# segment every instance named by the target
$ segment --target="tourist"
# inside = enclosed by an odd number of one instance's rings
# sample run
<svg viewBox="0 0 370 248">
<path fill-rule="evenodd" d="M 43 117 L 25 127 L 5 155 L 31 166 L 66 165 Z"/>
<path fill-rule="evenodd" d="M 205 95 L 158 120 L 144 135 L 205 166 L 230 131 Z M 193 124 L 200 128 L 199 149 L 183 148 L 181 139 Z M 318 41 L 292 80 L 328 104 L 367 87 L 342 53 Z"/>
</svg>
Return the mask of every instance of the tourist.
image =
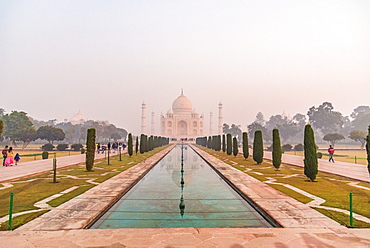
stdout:
<svg viewBox="0 0 370 248">
<path fill-rule="evenodd" d="M 331 144 L 328 150 L 329 156 L 330 156 L 329 161 L 329 162 L 332 161 L 334 163 L 333 155 L 335 150 L 334 149 Z"/>
<path fill-rule="evenodd" d="M 18 161 L 19 163 L 20 157 L 19 153 L 16 153 L 16 154 L 14 158 L 15 162 L 15 165 L 17 165 Z"/>
<path fill-rule="evenodd" d="M 5 161 L 7 157 L 8 148 L 7 144 L 3 150 L 2 149 L 3 161 L 3 166 L 5 166 Z"/>
<path fill-rule="evenodd" d="M 7 153 L 7 156 L 5 162 L 5 166 L 9 166 L 7 165 L 13 166 L 14 162 L 14 152 L 12 147 L 9 147 L 9 149 Z"/>
</svg>

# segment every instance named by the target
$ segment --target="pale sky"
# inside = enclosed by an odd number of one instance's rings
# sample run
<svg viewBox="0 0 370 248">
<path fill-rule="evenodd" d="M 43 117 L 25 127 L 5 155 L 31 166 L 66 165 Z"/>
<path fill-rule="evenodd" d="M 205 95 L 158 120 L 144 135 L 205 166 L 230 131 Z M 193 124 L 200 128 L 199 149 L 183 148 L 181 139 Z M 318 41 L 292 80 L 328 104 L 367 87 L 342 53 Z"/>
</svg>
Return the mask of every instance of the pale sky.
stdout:
<svg viewBox="0 0 370 248">
<path fill-rule="evenodd" d="M 243 131 L 255 118 L 257 112 L 262 112 L 266 119 L 284 111 L 291 116 L 297 113 L 306 114 L 311 106 L 317 106 L 326 101 L 333 103 L 335 109 L 348 116 L 357 106 L 370 104 L 370 0 L 327 1 L 323 0 L 291 1 L 284 0 L 224 1 L 181 0 L 165 1 L 99 1 L 85 0 L 35 1 L 0 0 L 0 108 L 27 112 L 31 116 L 40 120 L 56 119 L 60 121 L 70 118 L 80 110 L 88 119 L 106 120 L 135 134 L 140 133 L 141 102 L 146 101 L 149 127 L 150 121 L 149 112 L 154 111 L 158 125 L 160 112 L 165 113 L 180 94 L 182 88 L 198 112 L 204 113 L 207 122 L 211 110 L 214 114 L 214 130 L 217 130 L 218 102 L 222 102 L 224 106 L 224 123 L 241 125 Z"/>
</svg>

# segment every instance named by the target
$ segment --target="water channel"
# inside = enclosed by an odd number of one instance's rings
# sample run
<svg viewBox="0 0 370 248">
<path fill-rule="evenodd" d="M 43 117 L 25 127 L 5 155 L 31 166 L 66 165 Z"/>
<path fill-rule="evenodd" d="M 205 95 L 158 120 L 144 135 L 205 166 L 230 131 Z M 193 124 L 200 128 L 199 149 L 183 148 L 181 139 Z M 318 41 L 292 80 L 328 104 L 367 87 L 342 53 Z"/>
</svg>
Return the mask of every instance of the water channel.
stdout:
<svg viewBox="0 0 370 248">
<path fill-rule="evenodd" d="M 219 176 L 203 159 L 188 146 L 178 145 L 168 154 L 127 193 L 89 228 L 95 229 L 138 228 L 164 228 L 183 227 L 216 228 L 259 227 L 272 227 L 269 223 Z"/>
</svg>

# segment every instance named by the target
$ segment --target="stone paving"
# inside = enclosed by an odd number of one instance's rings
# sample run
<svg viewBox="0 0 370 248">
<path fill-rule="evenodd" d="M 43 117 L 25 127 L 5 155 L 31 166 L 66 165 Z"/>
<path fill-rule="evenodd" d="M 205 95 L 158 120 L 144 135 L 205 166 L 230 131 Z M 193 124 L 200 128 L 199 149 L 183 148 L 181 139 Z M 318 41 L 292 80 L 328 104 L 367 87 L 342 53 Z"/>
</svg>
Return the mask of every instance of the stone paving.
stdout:
<svg viewBox="0 0 370 248">
<path fill-rule="evenodd" d="M 211 164 L 220 171 L 223 175 L 243 192 L 257 203 L 278 222 L 285 228 L 169 228 L 147 229 L 97 229 L 93 230 L 81 229 L 92 216 L 81 210 L 90 209 L 97 213 L 99 208 L 103 206 L 126 190 L 129 185 L 154 165 L 162 155 L 156 155 L 122 173 L 58 207 L 29 223 L 11 232 L 0 232 L 0 248 L 11 247 L 108 247 L 162 247 L 166 248 L 175 247 L 228 247 L 232 248 L 251 247 L 370 247 L 370 229 L 349 229 L 331 220 L 305 205 L 279 192 L 267 185 L 257 180 L 204 152 L 198 149 L 197 151 Z M 98 201 L 102 202 L 100 207 Z"/>
</svg>

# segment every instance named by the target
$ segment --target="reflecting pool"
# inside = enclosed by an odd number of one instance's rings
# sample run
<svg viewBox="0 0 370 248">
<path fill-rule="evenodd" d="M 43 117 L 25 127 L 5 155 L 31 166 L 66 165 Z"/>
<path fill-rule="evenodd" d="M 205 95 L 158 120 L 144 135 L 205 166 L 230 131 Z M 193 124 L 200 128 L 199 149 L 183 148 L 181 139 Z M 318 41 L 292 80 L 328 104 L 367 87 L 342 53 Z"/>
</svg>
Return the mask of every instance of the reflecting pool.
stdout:
<svg viewBox="0 0 370 248">
<path fill-rule="evenodd" d="M 140 228 L 162 228 L 183 227 L 216 228 L 257 227 L 272 227 L 267 221 L 237 193 L 197 154 L 188 146 L 178 145 L 165 157 L 140 181 L 99 219 L 92 225 L 92 229 Z"/>
</svg>

